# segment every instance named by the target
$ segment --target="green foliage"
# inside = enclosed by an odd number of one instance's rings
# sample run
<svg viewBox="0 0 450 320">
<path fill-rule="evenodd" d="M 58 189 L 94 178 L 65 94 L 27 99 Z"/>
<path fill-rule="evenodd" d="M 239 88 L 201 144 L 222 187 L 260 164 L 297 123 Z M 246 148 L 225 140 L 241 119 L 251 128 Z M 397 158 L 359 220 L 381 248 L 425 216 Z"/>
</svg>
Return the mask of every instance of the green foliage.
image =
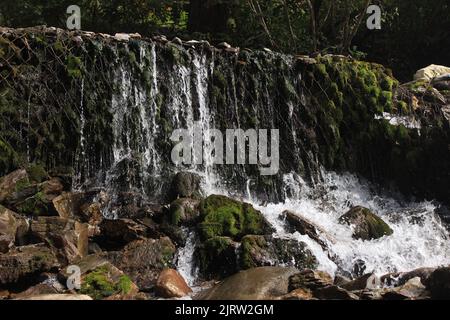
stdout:
<svg viewBox="0 0 450 320">
<path fill-rule="evenodd" d="M 38 164 L 32 164 L 26 169 L 30 180 L 30 181 L 39 183 L 47 179 L 48 177 L 48 175 L 46 171 L 42 165 Z"/>
</svg>

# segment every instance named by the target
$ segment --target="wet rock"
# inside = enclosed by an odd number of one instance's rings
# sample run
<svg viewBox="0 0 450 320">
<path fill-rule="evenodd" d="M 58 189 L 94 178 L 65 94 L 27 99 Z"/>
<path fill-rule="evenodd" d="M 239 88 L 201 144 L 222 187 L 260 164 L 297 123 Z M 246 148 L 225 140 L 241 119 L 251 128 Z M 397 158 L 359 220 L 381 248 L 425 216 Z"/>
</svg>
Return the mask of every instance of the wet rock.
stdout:
<svg viewBox="0 0 450 320">
<path fill-rule="evenodd" d="M 391 235 L 393 231 L 384 221 L 369 210 L 369 209 L 359 206 L 357 206 L 348 211 L 348 212 L 339 218 L 339 222 L 342 224 L 352 225 L 354 229 L 353 234 L 353 238 L 358 239 L 367 240 L 371 240 L 380 238 L 384 236 Z"/>
<path fill-rule="evenodd" d="M 194 198 L 199 199 L 201 196 L 200 189 L 201 177 L 195 173 L 187 172 L 180 172 L 175 175 L 172 181 L 171 189 L 169 195 L 171 201 L 175 200 L 179 198 Z"/>
<path fill-rule="evenodd" d="M 41 294 L 43 295 L 38 295 L 24 298 L 20 298 L 16 300 L 38 300 L 43 301 L 47 300 L 51 301 L 68 300 L 93 300 L 90 296 L 81 294 Z"/>
<path fill-rule="evenodd" d="M 314 291 L 318 289 L 330 286 L 334 283 L 330 275 L 322 271 L 306 269 L 291 276 L 289 280 L 289 288 L 291 291 L 299 288 L 308 289 Z"/>
<path fill-rule="evenodd" d="M 158 239 L 150 239 L 133 241 L 120 251 L 105 253 L 104 257 L 110 261 L 115 266 L 130 276 L 133 282 L 137 284 L 141 291 L 148 291 L 154 286 L 161 271 L 172 266 L 176 247 L 169 238 L 165 237 Z"/>
<path fill-rule="evenodd" d="M 7 285 L 12 285 L 20 281 L 26 280 L 43 272 L 47 272 L 60 267 L 60 265 L 53 251 L 44 245 L 31 245 L 27 246 L 19 247 L 7 254 L 0 255 L 0 284 Z"/>
<path fill-rule="evenodd" d="M 296 60 L 303 64 L 309 65 L 316 64 L 317 64 L 317 60 L 308 56 L 302 55 L 298 55 L 294 57 L 297 59 Z"/>
<path fill-rule="evenodd" d="M 450 299 L 450 267 L 443 267 L 435 270 L 429 277 L 427 283 L 427 288 L 431 291 L 431 295 L 433 299 Z"/>
<path fill-rule="evenodd" d="M 315 241 L 325 250 L 327 249 L 327 244 L 320 238 L 319 231 L 323 234 L 326 233 L 318 227 L 314 225 L 311 221 L 298 215 L 291 211 L 287 210 L 282 213 L 281 218 L 287 222 L 288 227 L 291 232 L 298 232 L 303 235 L 307 235 L 308 236 Z"/>
<path fill-rule="evenodd" d="M 308 248 L 306 244 L 293 239 L 286 239 L 274 238 L 271 236 L 259 236 L 249 235 L 242 238 L 239 257 L 242 269 L 246 269 L 263 266 L 279 265 L 290 266 L 300 269 L 317 267 L 317 260 Z"/>
<path fill-rule="evenodd" d="M 417 277 L 409 280 L 402 286 L 387 290 L 387 291 L 382 294 L 383 299 L 388 300 L 409 300 L 424 299 L 429 297 L 429 293 L 426 288 L 421 282 L 419 277 Z"/>
<path fill-rule="evenodd" d="M 207 279 L 220 279 L 231 275 L 238 271 L 237 250 L 239 244 L 235 242 L 229 237 L 213 237 L 203 242 L 196 251 L 196 255 L 198 256 L 199 266 L 201 274 Z"/>
<path fill-rule="evenodd" d="M 199 294 L 195 299 L 204 300 L 265 300 L 276 299 L 289 293 L 289 278 L 299 270 L 293 268 L 273 267 L 261 267 L 242 271 L 226 279 L 222 282 L 214 287 L 206 291 Z"/>
<path fill-rule="evenodd" d="M 102 206 L 100 203 L 96 202 L 92 203 L 86 203 L 80 206 L 80 211 L 81 220 L 86 222 L 90 224 L 89 225 L 93 226 L 97 226 L 103 221 Z"/>
<path fill-rule="evenodd" d="M 64 254 L 68 262 L 71 262 L 87 255 L 88 253 L 88 225 L 74 220 L 57 217 L 39 217 L 31 222 L 31 234 L 40 241 L 44 242 L 57 249 L 60 249 Z"/>
<path fill-rule="evenodd" d="M 207 239 L 217 236 L 228 236 L 235 240 L 238 240 L 247 234 L 256 235 L 272 234 L 273 230 L 260 211 L 254 209 L 252 205 L 219 195 L 212 195 L 200 202 L 200 210 L 202 218 L 201 224 L 199 225 L 202 238 Z"/>
<path fill-rule="evenodd" d="M 29 223 L 25 218 L 21 217 L 12 211 L 0 205 L 0 253 L 7 253 L 14 244 L 21 245 L 25 244 L 29 228 Z"/>
<path fill-rule="evenodd" d="M 171 203 L 169 211 L 170 217 L 169 219 L 171 224 L 176 226 L 181 225 L 190 225 L 194 224 L 199 217 L 200 213 L 199 208 L 200 201 L 195 199 L 187 198 L 180 198 Z"/>
<path fill-rule="evenodd" d="M 127 275 L 110 263 L 109 262 L 101 265 L 92 270 L 90 270 L 81 276 L 81 288 L 80 293 L 85 294 L 96 300 L 104 299 L 115 295 L 115 300 L 124 299 L 132 299 L 133 296 L 138 293 L 139 289 L 138 288 Z"/>
<path fill-rule="evenodd" d="M 386 285 L 391 286 L 400 286 L 404 284 L 412 278 L 419 277 L 424 285 L 427 285 L 430 276 L 437 268 L 420 268 L 409 272 L 399 273 L 393 273 L 385 275 L 381 277 L 381 282 Z"/>
<path fill-rule="evenodd" d="M 187 284 L 183 277 L 174 269 L 166 269 L 162 271 L 157 280 L 155 289 L 158 295 L 162 297 L 167 298 L 183 297 L 187 295 L 193 291 Z"/>
<path fill-rule="evenodd" d="M 354 291 L 368 289 L 374 289 L 379 287 L 381 283 L 380 279 L 374 274 L 373 273 L 369 273 L 369 274 L 364 275 L 354 280 L 340 285 L 340 287 L 349 291 Z"/>
<path fill-rule="evenodd" d="M 437 103 L 443 105 L 445 105 L 447 101 L 443 94 L 440 93 L 437 89 L 433 88 L 428 88 L 423 95 L 423 99 L 426 101 L 433 103 Z"/>
<path fill-rule="evenodd" d="M 314 292 L 314 297 L 315 297 L 322 300 L 359 300 L 359 297 L 355 294 L 348 291 L 340 287 L 333 285 L 332 285 L 318 289 Z"/>
</svg>

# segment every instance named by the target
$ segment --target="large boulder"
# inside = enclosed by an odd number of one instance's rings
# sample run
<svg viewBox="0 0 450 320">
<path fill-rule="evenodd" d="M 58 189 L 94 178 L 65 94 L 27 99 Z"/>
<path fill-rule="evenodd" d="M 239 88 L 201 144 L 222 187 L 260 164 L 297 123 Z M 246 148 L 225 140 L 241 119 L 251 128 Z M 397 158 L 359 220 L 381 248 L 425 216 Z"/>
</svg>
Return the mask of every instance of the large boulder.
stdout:
<svg viewBox="0 0 450 320">
<path fill-rule="evenodd" d="M 288 239 L 274 238 L 271 236 L 262 236 L 248 235 L 243 237 L 241 243 L 241 248 L 239 256 L 242 269 L 246 269 L 263 266 L 279 265 L 290 266 L 300 269 L 317 267 L 317 260 L 308 248 L 306 244 L 293 239 Z"/>
<path fill-rule="evenodd" d="M 7 254 L 0 255 L 0 285 L 4 285 L 6 286 L 13 285 L 19 281 L 26 280 L 43 272 L 46 272 L 57 269 L 61 266 L 53 250 L 41 244 L 37 245 L 34 245 L 19 247 Z"/>
<path fill-rule="evenodd" d="M 63 218 L 69 219 L 69 218 L 73 219 L 78 216 L 80 212 L 80 208 L 83 203 L 85 199 L 85 194 L 78 192 L 65 192 L 52 200 L 54 208 L 55 208 L 59 216 Z"/>
<path fill-rule="evenodd" d="M 153 239 L 137 240 L 130 243 L 120 251 L 104 253 L 104 257 L 108 259 L 111 263 L 124 272 L 129 275 L 132 281 L 137 284 L 141 291 L 148 291 L 153 288 L 160 273 L 163 269 L 172 267 L 176 248 L 170 239 L 166 237 L 158 239 Z"/>
<path fill-rule="evenodd" d="M 226 279 L 221 283 L 206 291 L 199 294 L 195 299 L 204 300 L 267 300 L 279 298 L 289 293 L 289 278 L 299 271 L 295 268 L 273 267 L 261 267 L 242 271 Z"/>
<path fill-rule="evenodd" d="M 174 269 L 166 269 L 161 272 L 158 278 L 156 284 L 156 291 L 159 296 L 166 298 L 177 298 L 186 296 L 193 291 L 187 284 L 183 277 Z"/>
<path fill-rule="evenodd" d="M 0 205 L 0 253 L 7 253 L 14 244 L 23 245 L 25 244 L 29 228 L 29 223 L 25 218 L 21 217 L 12 211 Z"/>
<path fill-rule="evenodd" d="M 257 210 L 250 204 L 234 200 L 225 196 L 217 195 L 212 195 L 204 199 L 200 204 L 200 208 L 202 219 L 200 226 L 201 235 L 203 239 L 208 239 L 217 236 L 231 237 L 235 240 L 239 240 L 244 236 L 249 234 L 256 235 L 272 234 L 273 229 L 263 216 L 261 212 Z"/>
<path fill-rule="evenodd" d="M 281 218 L 286 221 L 289 231 L 294 232 L 298 232 L 303 235 L 306 235 L 312 239 L 316 242 L 325 250 L 327 249 L 326 243 L 320 238 L 320 234 L 327 234 L 317 226 L 307 219 L 300 216 L 294 212 L 287 210 L 282 213 Z"/>
<path fill-rule="evenodd" d="M 380 238 L 384 236 L 391 235 L 393 231 L 381 218 L 377 216 L 368 209 L 361 206 L 356 206 L 339 218 L 339 222 L 342 224 L 347 224 L 353 226 L 353 238 L 357 239 L 368 240 L 376 239 Z"/>
<path fill-rule="evenodd" d="M 169 193 L 169 200 L 172 201 L 178 198 L 197 198 L 197 199 L 201 197 L 200 187 L 201 181 L 201 177 L 197 174 L 189 172 L 180 172 L 175 175 L 172 181 L 171 187 Z"/>
<path fill-rule="evenodd" d="M 42 216 L 33 220 L 31 224 L 31 234 L 39 241 L 41 241 L 62 251 L 68 262 L 72 262 L 77 259 L 84 257 L 88 254 L 88 225 L 77 221 L 60 217 L 46 217 Z"/>
</svg>

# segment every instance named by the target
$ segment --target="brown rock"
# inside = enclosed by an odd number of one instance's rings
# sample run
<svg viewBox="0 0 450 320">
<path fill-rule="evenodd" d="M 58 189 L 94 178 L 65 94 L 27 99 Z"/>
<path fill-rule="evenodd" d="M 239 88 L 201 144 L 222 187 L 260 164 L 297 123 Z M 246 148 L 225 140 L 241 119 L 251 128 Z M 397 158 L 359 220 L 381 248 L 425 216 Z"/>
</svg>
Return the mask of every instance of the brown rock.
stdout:
<svg viewBox="0 0 450 320">
<path fill-rule="evenodd" d="M 145 239 L 147 235 L 147 228 L 145 225 L 133 220 L 129 219 L 120 219 L 110 220 L 106 219 L 99 225 L 100 231 L 100 235 L 95 239 L 100 246 L 109 250 L 115 250 L 121 248 L 132 241 L 141 239 Z"/>
<path fill-rule="evenodd" d="M 39 217 L 31 222 L 31 233 L 39 240 L 45 242 L 54 247 L 62 250 L 65 256 L 69 262 L 73 262 L 75 260 L 83 257 L 88 254 L 88 225 L 77 221 L 60 217 Z"/>
<path fill-rule="evenodd" d="M 290 290 L 294 290 L 300 288 L 305 288 L 310 289 L 314 291 L 320 288 L 326 287 L 332 285 L 333 281 L 330 275 L 325 272 L 321 271 L 315 271 L 306 269 L 292 276 L 289 280 L 289 286 Z"/>
<path fill-rule="evenodd" d="M 130 276 L 134 283 L 136 283 L 142 291 L 150 290 L 154 285 L 161 271 L 164 269 L 172 266 L 174 256 L 176 248 L 170 239 L 166 237 L 158 239 L 153 239 L 137 240 L 130 243 L 120 251 L 110 252 L 104 255 L 110 262 Z"/>
<path fill-rule="evenodd" d="M 17 242 L 17 244 L 21 245 L 25 244 L 25 239 L 29 229 L 29 224 L 26 219 L 21 217 L 12 211 L 0 205 L 0 253 L 4 253 L 8 252 L 11 247 Z"/>
<path fill-rule="evenodd" d="M 187 295 L 193 291 L 187 284 L 184 279 L 176 270 L 172 269 L 166 269 L 161 272 L 156 283 L 156 291 L 159 296 L 166 298 L 183 297 Z"/>
<path fill-rule="evenodd" d="M 383 299 L 388 300 L 411 300 L 424 299 L 429 297 L 429 293 L 426 288 L 421 282 L 419 277 L 411 279 L 401 286 L 392 289 L 388 289 L 387 291 L 382 294 Z"/>
<path fill-rule="evenodd" d="M 84 198 L 84 193 L 78 193 L 66 192 L 57 197 L 52 200 L 54 208 L 55 208 L 59 216 L 67 219 L 76 217 L 79 213 L 79 209 L 81 205 Z"/>
<path fill-rule="evenodd" d="M 46 181 L 41 184 L 41 189 L 45 197 L 46 201 L 50 202 L 62 193 L 64 189 L 64 186 L 59 178 L 51 178 L 50 180 Z"/>
<path fill-rule="evenodd" d="M 24 278 L 52 270 L 61 267 L 53 251 L 47 247 L 41 244 L 38 245 L 34 245 L 19 247 L 7 254 L 0 255 L 0 284 L 6 285 L 16 283 Z"/>
</svg>

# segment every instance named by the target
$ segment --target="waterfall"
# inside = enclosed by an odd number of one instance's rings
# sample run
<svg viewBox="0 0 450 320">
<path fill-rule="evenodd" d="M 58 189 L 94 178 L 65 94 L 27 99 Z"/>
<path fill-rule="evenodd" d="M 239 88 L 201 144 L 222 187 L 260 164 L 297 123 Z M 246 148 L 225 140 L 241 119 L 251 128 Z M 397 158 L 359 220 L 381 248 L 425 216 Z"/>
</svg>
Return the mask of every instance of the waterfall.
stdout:
<svg viewBox="0 0 450 320">
<path fill-rule="evenodd" d="M 409 202 L 394 194 L 383 194 L 370 183 L 349 174 L 339 174 L 320 169 L 322 163 L 317 150 L 319 146 L 313 132 L 320 121 L 306 113 L 306 106 L 310 102 L 303 91 L 300 75 L 295 75 L 293 59 L 279 54 L 260 54 L 252 60 L 242 61 L 235 57 L 225 57 L 206 51 L 177 49 L 182 57 L 179 62 L 153 43 L 139 46 L 137 67 L 118 57 L 114 73 L 110 110 L 112 117 L 111 165 L 105 174 L 103 184 L 112 198 L 104 213 L 107 218 L 116 218 L 120 216 L 114 204 L 120 191 L 140 193 L 147 197 L 160 197 L 171 176 L 178 171 L 191 171 L 203 176 L 203 194 L 222 194 L 243 199 L 253 204 L 275 228 L 274 237 L 295 239 L 305 243 L 318 260 L 320 269 L 333 274 L 351 274 L 356 262 L 363 260 L 367 271 L 373 271 L 380 275 L 390 272 L 407 271 L 420 267 L 433 267 L 450 263 L 449 234 L 436 212 L 438 202 Z M 255 129 L 281 128 L 282 132 L 281 169 L 279 175 L 271 177 L 269 185 L 262 183 L 262 178 L 249 166 L 218 166 L 213 163 L 213 145 L 208 137 L 211 129 L 224 130 L 228 128 Z M 350 227 L 339 224 L 338 218 L 356 204 L 368 207 L 385 220 L 394 231 L 394 235 L 371 241 L 354 240 Z M 197 122 L 205 135 L 202 164 L 177 167 L 170 161 L 170 134 L 175 129 L 186 128 L 192 133 Z M 327 251 L 307 236 L 288 232 L 279 217 L 284 210 L 290 210 L 311 221 L 324 231 L 319 235 L 328 246 Z M 191 229 L 186 245 L 178 251 L 177 268 L 191 285 L 195 285 L 198 272 L 194 267 L 194 251 L 199 240 Z M 80 149 L 84 157 L 84 117 L 82 92 L 81 105 L 81 134 Z M 138 72 L 150 75 L 146 81 L 139 78 Z M 328 142 L 324 137 L 320 147 L 326 147 Z M 328 128 L 320 128 L 320 135 Z"/>
</svg>

